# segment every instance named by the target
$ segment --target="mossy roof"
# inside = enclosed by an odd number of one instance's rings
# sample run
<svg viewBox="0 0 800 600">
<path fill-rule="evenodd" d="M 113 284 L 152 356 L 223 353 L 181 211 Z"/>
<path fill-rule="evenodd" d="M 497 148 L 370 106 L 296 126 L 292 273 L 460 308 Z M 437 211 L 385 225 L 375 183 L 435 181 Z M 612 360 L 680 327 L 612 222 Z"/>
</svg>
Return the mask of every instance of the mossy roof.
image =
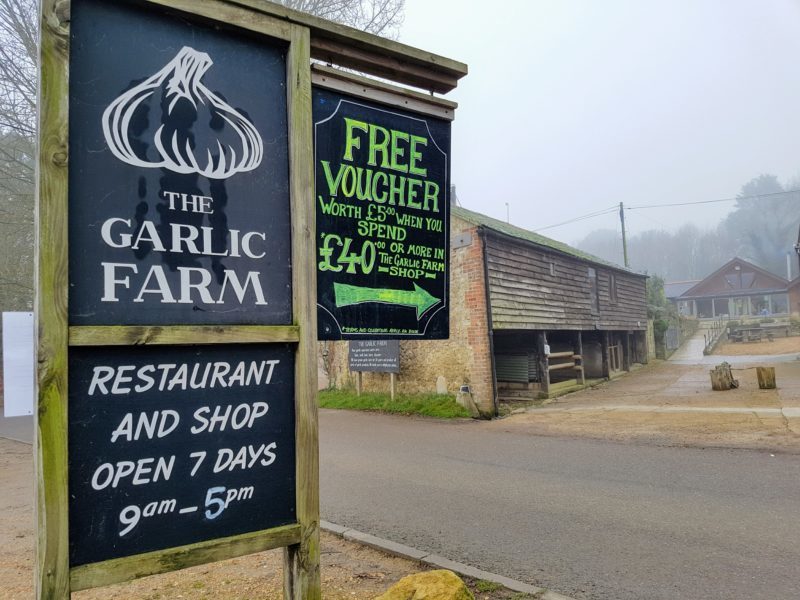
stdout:
<svg viewBox="0 0 800 600">
<path fill-rule="evenodd" d="M 461 207 L 455 206 L 452 210 L 451 214 L 472 224 L 524 241 L 534 244 L 548 250 L 559 252 L 582 260 L 636 275 L 645 276 L 624 267 L 575 248 L 569 245 L 525 229 Z"/>
</svg>

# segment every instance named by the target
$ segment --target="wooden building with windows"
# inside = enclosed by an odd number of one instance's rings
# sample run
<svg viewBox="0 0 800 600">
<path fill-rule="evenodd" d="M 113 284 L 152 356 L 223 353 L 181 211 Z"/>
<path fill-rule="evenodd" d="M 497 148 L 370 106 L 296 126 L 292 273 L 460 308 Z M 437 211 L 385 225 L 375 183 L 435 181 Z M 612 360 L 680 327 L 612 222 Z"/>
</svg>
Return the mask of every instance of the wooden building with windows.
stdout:
<svg viewBox="0 0 800 600">
<path fill-rule="evenodd" d="M 587 380 L 609 378 L 648 360 L 646 298 L 646 277 L 530 231 L 460 207 L 453 207 L 451 220 L 450 285 L 450 339 L 441 341 L 400 341 L 400 373 L 396 381 L 400 393 L 446 391 L 454 394 L 467 385 L 473 400 L 484 416 L 496 415 L 499 398 L 547 398 L 569 387 L 584 385 Z M 352 386 L 354 375 L 347 370 L 347 343 L 329 341 L 321 351 L 332 387 Z M 364 373 L 362 383 L 365 389 L 388 391 L 388 374 Z"/>
<path fill-rule="evenodd" d="M 786 315 L 798 308 L 790 305 L 790 283 L 785 279 L 741 258 L 734 258 L 708 276 L 676 294 L 669 294 L 668 289 L 678 291 L 679 287 L 674 284 L 665 284 L 665 292 L 668 298 L 676 304 L 680 314 L 697 317 L 701 319 L 734 318 L 780 315 Z"/>
<path fill-rule="evenodd" d="M 561 387 L 584 383 L 586 379 L 609 378 L 622 371 L 629 370 L 633 363 L 647 361 L 646 330 L 646 277 L 540 235 L 462 208 L 453 208 L 454 217 L 474 229 L 475 243 L 482 247 L 486 285 L 486 310 L 489 317 L 494 376 L 497 396 L 549 396 Z"/>
</svg>

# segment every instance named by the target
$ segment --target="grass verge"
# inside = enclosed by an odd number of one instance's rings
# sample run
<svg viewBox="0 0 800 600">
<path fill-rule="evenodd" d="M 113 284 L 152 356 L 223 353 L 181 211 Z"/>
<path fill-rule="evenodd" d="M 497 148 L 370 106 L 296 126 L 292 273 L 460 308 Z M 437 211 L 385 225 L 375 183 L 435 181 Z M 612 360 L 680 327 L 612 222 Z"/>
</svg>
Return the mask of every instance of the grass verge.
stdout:
<svg viewBox="0 0 800 600">
<path fill-rule="evenodd" d="M 395 400 L 391 400 L 389 394 L 363 393 L 359 397 L 354 391 L 344 390 L 326 390 L 319 392 L 319 406 L 324 408 L 358 410 L 384 412 L 409 415 L 413 414 L 445 419 L 454 418 L 466 418 L 470 416 L 469 412 L 455 401 L 451 396 L 430 394 L 396 395 Z"/>
</svg>

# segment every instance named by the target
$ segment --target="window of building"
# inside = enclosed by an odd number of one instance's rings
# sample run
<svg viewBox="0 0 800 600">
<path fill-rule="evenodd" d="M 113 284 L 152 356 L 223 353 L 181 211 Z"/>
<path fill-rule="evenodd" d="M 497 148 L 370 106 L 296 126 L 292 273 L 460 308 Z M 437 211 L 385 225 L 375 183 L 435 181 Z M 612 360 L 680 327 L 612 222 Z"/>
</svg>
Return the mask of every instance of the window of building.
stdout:
<svg viewBox="0 0 800 600">
<path fill-rule="evenodd" d="M 610 302 L 614 304 L 618 303 L 617 286 L 615 274 L 611 273 L 609 275 L 609 294 Z"/>
<path fill-rule="evenodd" d="M 550 274 L 551 276 L 555 276 L 555 266 L 554 262 L 550 262 L 549 265 Z"/>
<path fill-rule="evenodd" d="M 596 269 L 589 267 L 588 270 L 588 275 L 590 286 L 591 309 L 593 314 L 599 313 L 599 298 Z"/>
</svg>

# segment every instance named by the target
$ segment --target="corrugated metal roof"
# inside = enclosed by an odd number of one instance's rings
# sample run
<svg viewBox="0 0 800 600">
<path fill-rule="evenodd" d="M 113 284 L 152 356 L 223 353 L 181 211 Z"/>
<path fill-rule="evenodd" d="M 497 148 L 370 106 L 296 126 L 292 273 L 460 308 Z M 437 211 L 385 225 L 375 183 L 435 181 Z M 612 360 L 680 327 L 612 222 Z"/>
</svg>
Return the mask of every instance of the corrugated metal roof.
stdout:
<svg viewBox="0 0 800 600">
<path fill-rule="evenodd" d="M 461 207 L 453 206 L 451 214 L 477 226 L 482 226 L 508 236 L 529 242 L 576 258 L 622 271 L 628 273 L 645 277 L 647 276 L 575 248 L 569 245 L 533 232 Z"/>
</svg>

